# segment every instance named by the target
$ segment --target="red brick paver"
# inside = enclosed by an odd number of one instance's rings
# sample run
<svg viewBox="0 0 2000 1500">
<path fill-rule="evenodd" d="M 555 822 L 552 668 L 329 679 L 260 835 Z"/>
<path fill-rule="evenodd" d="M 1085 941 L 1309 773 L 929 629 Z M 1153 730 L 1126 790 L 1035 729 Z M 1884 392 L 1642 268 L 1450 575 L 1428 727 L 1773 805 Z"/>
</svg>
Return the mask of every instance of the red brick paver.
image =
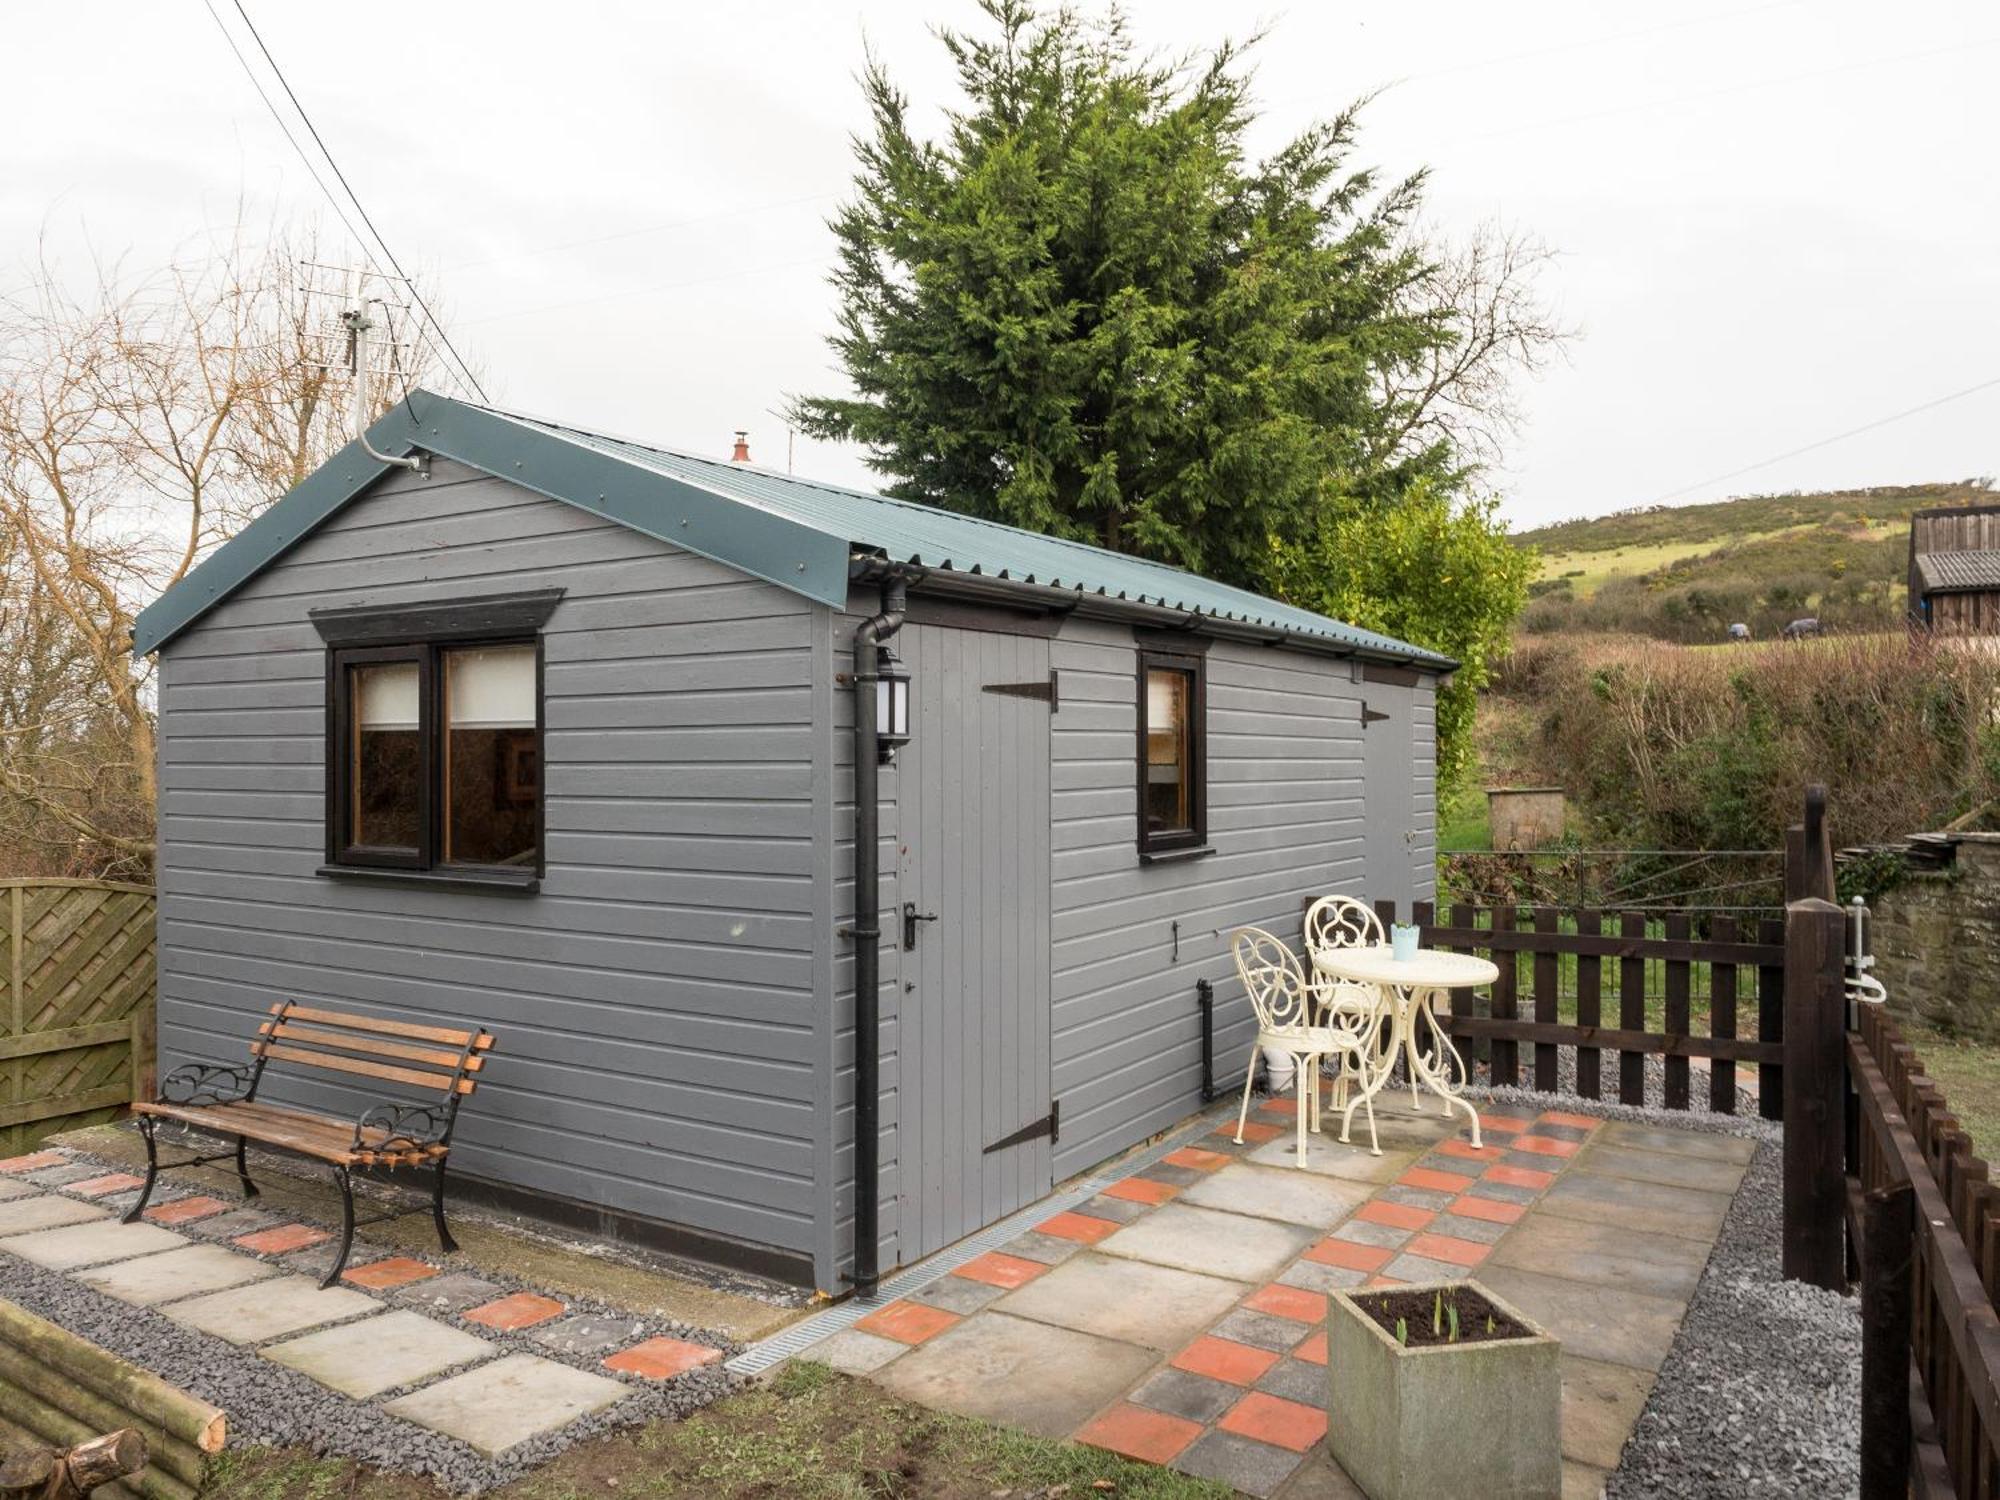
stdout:
<svg viewBox="0 0 2000 1500">
<path fill-rule="evenodd" d="M 1245 1121 L 1241 1132 L 1245 1143 L 1263 1144 L 1275 1139 L 1286 1133 L 1282 1127 L 1258 1120 L 1253 1119 Z M 1237 1132 L 1233 1126 L 1226 1126 L 1214 1133 L 1233 1143 Z"/>
<path fill-rule="evenodd" d="M 861 1331 L 877 1334 L 910 1345 L 919 1345 L 962 1320 L 958 1315 L 922 1304 L 898 1300 L 858 1321 L 854 1326 Z"/>
<path fill-rule="evenodd" d="M 1554 1180 L 1555 1172 L 1538 1171 L 1501 1164 L 1488 1167 L 1482 1175 L 1486 1180 L 1505 1185 L 1539 1190 L 1548 1187 Z"/>
<path fill-rule="evenodd" d="M 1153 1181 L 1143 1177 L 1133 1176 L 1122 1180 L 1105 1189 L 1103 1196 L 1152 1205 L 1164 1203 L 1178 1194 L 1179 1188 L 1170 1184 Z"/>
<path fill-rule="evenodd" d="M 958 1268 L 954 1274 L 986 1284 L 1010 1289 L 1017 1288 L 1045 1273 L 1050 1268 L 1045 1264 L 999 1252 L 988 1252 Z"/>
<path fill-rule="evenodd" d="M 372 1290 L 389 1290 L 437 1275 L 437 1268 L 410 1257 L 397 1256 L 344 1271 L 342 1279 L 350 1284 Z"/>
<path fill-rule="evenodd" d="M 231 1205 L 213 1197 L 195 1196 L 148 1208 L 142 1217 L 148 1221 L 169 1225 L 185 1223 L 211 1216 L 227 1210 Z"/>
<path fill-rule="evenodd" d="M 1530 1122 L 1509 1116 L 1493 1115 L 1480 1113 L 1478 1118 L 1482 1131 L 1509 1135 L 1527 1132 L 1530 1127 Z"/>
<path fill-rule="evenodd" d="M 1449 1210 L 1452 1214 L 1498 1224 L 1513 1224 L 1527 1212 L 1524 1206 L 1467 1194 L 1454 1200 Z"/>
<path fill-rule="evenodd" d="M 561 1301 L 529 1292 L 519 1292 L 472 1309 L 464 1314 L 467 1321 L 505 1332 L 529 1328 L 553 1319 L 566 1311 L 566 1305 Z"/>
<path fill-rule="evenodd" d="M 1326 1295 L 1274 1282 L 1262 1288 L 1244 1301 L 1243 1305 L 1253 1310 L 1309 1324 L 1318 1322 L 1325 1318 L 1327 1310 Z"/>
<path fill-rule="evenodd" d="M 1377 1270 L 1393 1258 L 1395 1251 L 1380 1247 L 1329 1238 L 1319 1242 L 1303 1253 L 1305 1258 L 1321 1263 L 1358 1271 L 1368 1272 Z"/>
<path fill-rule="evenodd" d="M 1408 1253 L 1467 1267 L 1479 1264 L 1485 1259 L 1491 1248 L 1487 1245 L 1442 1234 L 1424 1233 L 1413 1237 L 1403 1249 Z"/>
<path fill-rule="evenodd" d="M 69 1159 L 63 1152 L 48 1150 L 13 1157 L 0 1160 L 0 1173 L 17 1174 L 26 1173 L 65 1164 Z"/>
<path fill-rule="evenodd" d="M 332 1239 L 331 1233 L 301 1224 L 289 1224 L 236 1237 L 231 1243 L 257 1254 L 285 1254 L 319 1244 Z"/>
<path fill-rule="evenodd" d="M 1281 1357 L 1276 1353 L 1205 1334 L 1169 1361 L 1176 1368 L 1233 1384 L 1247 1386 L 1263 1376 Z"/>
<path fill-rule="evenodd" d="M 1364 1204 L 1353 1217 L 1362 1221 L 1405 1230 L 1417 1230 L 1425 1228 L 1436 1216 L 1434 1211 L 1404 1204 L 1392 1203 L 1377 1199 Z"/>
<path fill-rule="evenodd" d="M 1301 1452 L 1310 1448 L 1325 1435 L 1327 1418 L 1324 1410 L 1261 1392 L 1250 1392 L 1216 1424 L 1223 1431 Z"/>
<path fill-rule="evenodd" d="M 1165 1163 L 1207 1172 L 1217 1170 L 1233 1159 L 1227 1154 L 1196 1147 L 1182 1147 L 1170 1153 L 1163 1159 Z"/>
<path fill-rule="evenodd" d="M 1041 1233 L 1087 1244 L 1094 1244 L 1115 1232 L 1120 1227 L 1117 1223 L 1072 1211 L 1064 1211 L 1035 1226 Z"/>
<path fill-rule="evenodd" d="M 127 1173 L 113 1173 L 77 1182 L 69 1185 L 68 1191 L 82 1196 L 95 1197 L 138 1188 L 144 1185 L 144 1179 Z"/>
<path fill-rule="evenodd" d="M 1587 1130 L 1593 1130 L 1602 1122 L 1597 1118 L 1559 1111 L 1549 1111 L 1540 1116 L 1537 1123 L 1571 1127 Z"/>
<path fill-rule="evenodd" d="M 1471 1185 L 1475 1178 L 1428 1168 L 1416 1167 L 1405 1172 L 1396 1180 L 1402 1185 L 1452 1193 L 1460 1192 Z M 1495 1169 L 1488 1169 L 1490 1174 Z"/>
<path fill-rule="evenodd" d="M 1121 1402 L 1086 1425 L 1077 1435 L 1079 1441 L 1116 1452 L 1127 1457 L 1164 1465 L 1182 1452 L 1203 1431 L 1200 1425 L 1186 1419 Z"/>
<path fill-rule="evenodd" d="M 603 1360 L 604 1367 L 611 1370 L 659 1380 L 669 1379 L 693 1369 L 718 1361 L 724 1356 L 721 1350 L 690 1342 L 662 1336 L 649 1339 Z"/>
<path fill-rule="evenodd" d="M 1575 1155 L 1580 1148 L 1579 1143 L 1541 1136 L 1524 1135 L 1516 1138 L 1512 1145 L 1514 1149 L 1548 1156 L 1565 1158 Z"/>
<path fill-rule="evenodd" d="M 1439 1155 L 1482 1162 L 1496 1162 L 1504 1156 L 1504 1148 L 1486 1145 L 1475 1147 L 1468 1141 L 1452 1138 L 1440 1142 L 1437 1148 Z"/>
<path fill-rule="evenodd" d="M 1329 1362 L 1328 1334 L 1326 1329 L 1322 1327 L 1315 1330 L 1293 1350 L 1293 1356 L 1305 1362 L 1324 1366 Z"/>
</svg>

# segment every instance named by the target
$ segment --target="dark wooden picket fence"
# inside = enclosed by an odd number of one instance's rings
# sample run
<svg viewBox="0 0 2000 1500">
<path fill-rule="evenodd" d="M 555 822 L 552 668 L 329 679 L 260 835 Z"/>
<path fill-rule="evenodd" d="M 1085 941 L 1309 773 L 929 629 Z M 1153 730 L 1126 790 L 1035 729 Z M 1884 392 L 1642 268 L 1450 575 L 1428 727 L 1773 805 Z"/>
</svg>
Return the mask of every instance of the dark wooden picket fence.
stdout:
<svg viewBox="0 0 2000 1500">
<path fill-rule="evenodd" d="M 1587 1098 L 1684 1110 L 1698 1106 L 1729 1115 L 1738 1109 L 1738 1065 L 1756 1064 L 1760 1110 L 1778 1119 L 1782 1100 L 1784 923 L 1780 918 L 1705 913 L 1454 905 L 1442 913 L 1430 902 L 1417 902 L 1410 913 L 1424 946 L 1487 956 L 1500 970 L 1489 994 L 1458 992 L 1447 1030 L 1464 1056 L 1486 1058 L 1492 1084 L 1558 1091 L 1561 1053 L 1573 1053 L 1576 1092 Z M 1645 1063 L 1649 1056 L 1664 1059 L 1664 1095 L 1647 1100 Z M 1384 924 L 1400 919 L 1395 902 L 1377 902 Z M 1697 1092 L 1691 1060 L 1702 1059 L 1706 1076 Z"/>
</svg>

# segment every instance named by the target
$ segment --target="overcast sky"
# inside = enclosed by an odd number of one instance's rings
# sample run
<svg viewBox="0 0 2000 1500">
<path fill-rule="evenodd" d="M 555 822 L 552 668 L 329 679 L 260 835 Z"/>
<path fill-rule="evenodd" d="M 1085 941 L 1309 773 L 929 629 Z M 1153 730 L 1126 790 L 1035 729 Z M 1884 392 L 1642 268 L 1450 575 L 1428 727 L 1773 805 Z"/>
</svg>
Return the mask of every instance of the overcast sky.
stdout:
<svg viewBox="0 0 2000 1500">
<path fill-rule="evenodd" d="M 2000 60 L 2000 10 L 1988 0 L 1704 0 L 1627 5 L 1380 0 L 1250 10 L 1179 0 L 1127 0 L 1141 41 L 1180 50 L 1262 21 L 1260 150 L 1371 89 L 1362 156 L 1391 173 L 1431 167 L 1430 218 L 1448 232 L 1496 218 L 1537 233 L 1560 252 L 1548 289 L 1582 334 L 1569 360 L 1526 392 L 1527 425 L 1496 480 L 1517 527 L 1655 502 L 1787 489 L 1951 479 L 2000 471 L 2000 386 L 1717 484 L 1703 482 L 1989 380 L 2000 382 L 2000 188 L 1990 84 Z M 865 123 L 855 73 L 871 44 L 931 119 L 951 84 L 931 23 L 976 24 L 969 0 L 642 5 L 352 0 L 339 7 L 244 3 L 392 250 L 443 286 L 454 334 L 500 403 L 726 457 L 732 428 L 747 426 L 758 462 L 784 466 L 783 397 L 838 385 L 823 337 L 832 324 L 827 218 L 849 182 L 849 134 Z M 18 263 L 44 239 L 66 266 L 84 245 L 143 264 L 232 223 L 317 213 L 344 236 L 200 0 L 65 1 L 12 8 L 13 66 L 0 107 L 0 259 Z M 798 473 L 869 484 L 858 451 L 799 440 Z M 230 1 L 215 3 L 275 94 Z"/>
</svg>

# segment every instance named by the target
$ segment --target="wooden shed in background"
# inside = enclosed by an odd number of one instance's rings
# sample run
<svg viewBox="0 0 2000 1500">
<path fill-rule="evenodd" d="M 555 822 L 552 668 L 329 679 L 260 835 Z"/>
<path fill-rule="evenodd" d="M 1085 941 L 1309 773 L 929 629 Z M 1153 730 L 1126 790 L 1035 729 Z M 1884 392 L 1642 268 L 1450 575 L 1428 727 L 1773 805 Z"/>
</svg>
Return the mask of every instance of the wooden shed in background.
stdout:
<svg viewBox="0 0 2000 1500">
<path fill-rule="evenodd" d="M 1910 617 L 1934 629 L 1957 633 L 2000 634 L 2000 504 L 1921 510 L 1912 515 L 1908 581 Z"/>
</svg>

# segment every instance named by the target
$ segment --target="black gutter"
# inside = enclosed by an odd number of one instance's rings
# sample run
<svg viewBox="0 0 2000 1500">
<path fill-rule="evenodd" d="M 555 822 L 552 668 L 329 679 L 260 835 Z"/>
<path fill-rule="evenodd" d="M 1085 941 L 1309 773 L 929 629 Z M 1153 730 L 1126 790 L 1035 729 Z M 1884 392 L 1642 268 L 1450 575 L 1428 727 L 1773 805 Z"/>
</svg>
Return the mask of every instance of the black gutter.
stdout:
<svg viewBox="0 0 2000 1500">
<path fill-rule="evenodd" d="M 906 578 L 894 571 L 882 580 L 882 612 L 856 626 L 853 641 L 855 823 L 854 840 L 855 890 L 853 922 L 856 1047 L 855 1078 L 855 1194 L 853 1286 L 858 1297 L 872 1297 L 879 1281 L 879 983 L 881 926 L 879 848 L 879 748 L 875 702 L 881 644 L 901 630 L 907 605 Z"/>
</svg>

